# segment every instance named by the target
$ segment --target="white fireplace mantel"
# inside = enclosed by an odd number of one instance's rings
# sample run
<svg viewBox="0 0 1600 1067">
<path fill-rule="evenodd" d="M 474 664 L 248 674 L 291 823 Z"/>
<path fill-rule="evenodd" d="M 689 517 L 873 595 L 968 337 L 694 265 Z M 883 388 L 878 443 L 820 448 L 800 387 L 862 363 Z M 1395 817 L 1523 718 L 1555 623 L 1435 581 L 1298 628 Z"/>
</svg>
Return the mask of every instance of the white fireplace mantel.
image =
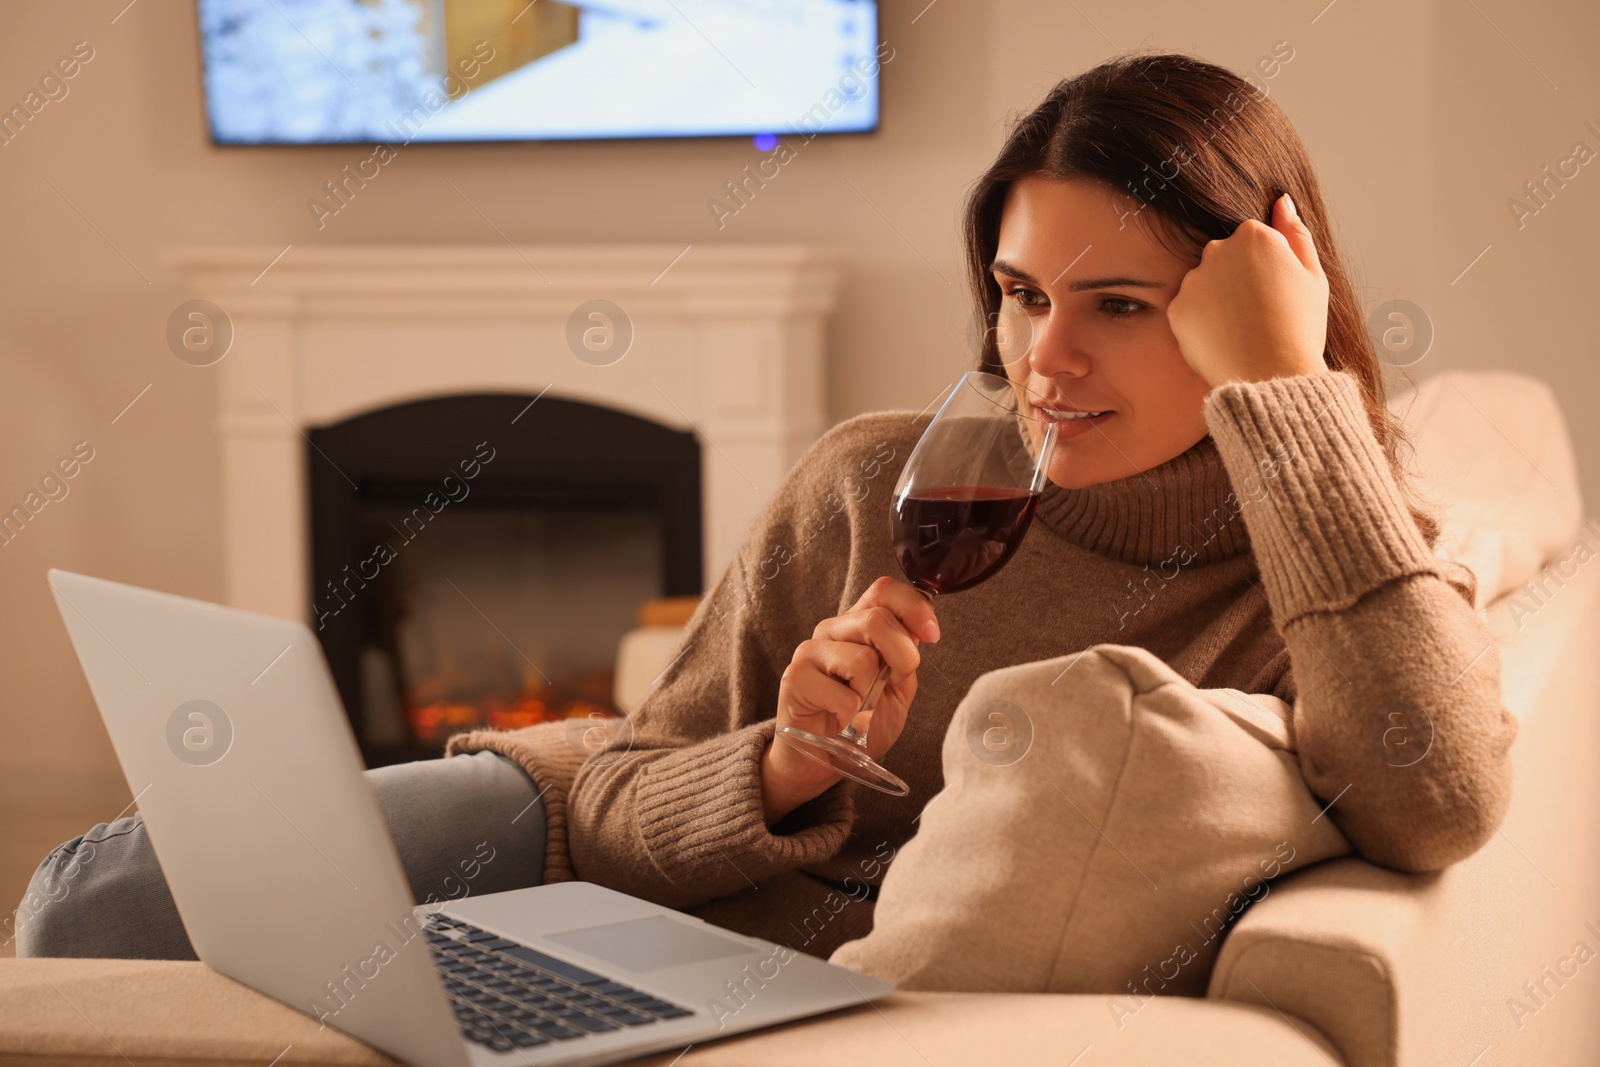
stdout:
<svg viewBox="0 0 1600 1067">
<path fill-rule="evenodd" d="M 517 391 L 601 404 L 696 433 L 702 445 L 706 582 L 712 582 L 731 558 L 749 523 L 800 454 L 825 429 L 824 342 L 840 276 L 835 257 L 826 250 L 796 246 L 499 246 L 332 247 L 276 249 L 231 247 L 176 250 L 170 257 L 187 279 L 191 297 L 212 301 L 226 313 L 235 334 L 227 355 L 210 369 L 218 373 L 227 595 L 235 606 L 304 620 L 310 613 L 304 431 L 389 405 L 455 393 Z M 631 321 L 635 335 L 626 356 L 607 366 L 580 359 L 568 344 L 568 321 L 580 304 L 596 299 L 611 300 Z"/>
</svg>

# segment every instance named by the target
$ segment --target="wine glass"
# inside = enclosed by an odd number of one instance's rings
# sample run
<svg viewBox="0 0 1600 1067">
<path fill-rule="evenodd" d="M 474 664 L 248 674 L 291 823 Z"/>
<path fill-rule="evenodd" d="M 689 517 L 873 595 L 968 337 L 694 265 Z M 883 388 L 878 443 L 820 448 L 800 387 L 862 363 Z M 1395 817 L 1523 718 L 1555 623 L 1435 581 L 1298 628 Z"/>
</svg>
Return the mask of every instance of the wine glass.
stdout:
<svg viewBox="0 0 1600 1067">
<path fill-rule="evenodd" d="M 912 586 L 927 598 L 968 589 L 996 574 L 1014 554 L 1032 521 L 1045 483 L 1056 438 L 1057 424 L 1027 415 L 1019 400 L 1020 387 L 1001 375 L 981 370 L 964 373 L 914 448 L 899 477 L 891 503 L 891 534 L 898 562 Z M 907 784 L 868 755 L 866 730 L 857 731 L 855 721 L 871 710 L 891 670 L 884 662 L 851 722 L 837 735 L 825 738 L 791 726 L 778 726 L 778 734 L 804 754 L 859 783 L 900 797 L 910 792 Z"/>
</svg>

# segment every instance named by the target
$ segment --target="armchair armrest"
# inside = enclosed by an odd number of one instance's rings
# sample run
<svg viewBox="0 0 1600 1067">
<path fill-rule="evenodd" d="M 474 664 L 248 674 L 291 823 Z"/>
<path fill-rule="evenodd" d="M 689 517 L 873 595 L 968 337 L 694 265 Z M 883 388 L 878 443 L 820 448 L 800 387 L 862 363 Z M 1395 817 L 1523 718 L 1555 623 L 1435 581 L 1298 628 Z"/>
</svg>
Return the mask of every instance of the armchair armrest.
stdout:
<svg viewBox="0 0 1600 1067">
<path fill-rule="evenodd" d="M 1402 1009 L 1419 1010 L 1410 1000 L 1446 996 L 1446 987 L 1432 975 L 1428 941 L 1433 938 L 1439 886 L 1452 873 L 1408 874 L 1382 869 L 1359 859 L 1349 858 L 1320 863 L 1286 878 L 1246 911 L 1224 941 L 1208 987 L 1208 997 L 1266 1006 L 1312 1024 L 1332 1041 L 1350 1067 L 1388 1067 L 1400 1063 Z"/>
</svg>

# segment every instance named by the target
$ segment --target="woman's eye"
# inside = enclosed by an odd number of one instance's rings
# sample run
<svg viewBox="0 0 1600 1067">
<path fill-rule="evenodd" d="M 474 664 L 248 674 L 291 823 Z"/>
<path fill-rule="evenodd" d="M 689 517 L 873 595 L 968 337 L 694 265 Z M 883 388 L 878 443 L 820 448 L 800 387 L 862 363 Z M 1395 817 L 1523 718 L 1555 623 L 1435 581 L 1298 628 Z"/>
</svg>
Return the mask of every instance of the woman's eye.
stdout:
<svg viewBox="0 0 1600 1067">
<path fill-rule="evenodd" d="M 1014 287 L 1005 291 L 1005 295 L 1017 301 L 1020 306 L 1030 308 L 1042 306 L 1037 300 L 1042 300 L 1042 295 L 1033 290 L 1020 287 Z"/>
<path fill-rule="evenodd" d="M 1127 317 L 1142 309 L 1142 305 L 1135 301 L 1124 298 L 1108 297 L 1101 301 L 1101 307 L 1115 318 L 1122 318 Z"/>
</svg>

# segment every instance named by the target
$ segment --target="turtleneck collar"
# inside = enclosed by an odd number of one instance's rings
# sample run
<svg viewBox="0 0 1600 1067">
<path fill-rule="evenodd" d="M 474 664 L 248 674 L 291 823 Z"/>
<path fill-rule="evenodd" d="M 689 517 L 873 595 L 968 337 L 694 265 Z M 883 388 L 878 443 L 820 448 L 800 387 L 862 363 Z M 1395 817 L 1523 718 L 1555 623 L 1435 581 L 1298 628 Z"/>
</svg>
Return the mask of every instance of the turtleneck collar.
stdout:
<svg viewBox="0 0 1600 1067">
<path fill-rule="evenodd" d="M 1033 520 L 1087 551 L 1125 563 L 1154 566 L 1175 556 L 1181 564 L 1192 562 L 1204 565 L 1230 559 L 1249 551 L 1250 543 L 1237 497 L 1215 443 L 1209 435 L 1182 454 L 1154 468 L 1123 479 L 1073 490 L 1048 482 Z"/>
</svg>

